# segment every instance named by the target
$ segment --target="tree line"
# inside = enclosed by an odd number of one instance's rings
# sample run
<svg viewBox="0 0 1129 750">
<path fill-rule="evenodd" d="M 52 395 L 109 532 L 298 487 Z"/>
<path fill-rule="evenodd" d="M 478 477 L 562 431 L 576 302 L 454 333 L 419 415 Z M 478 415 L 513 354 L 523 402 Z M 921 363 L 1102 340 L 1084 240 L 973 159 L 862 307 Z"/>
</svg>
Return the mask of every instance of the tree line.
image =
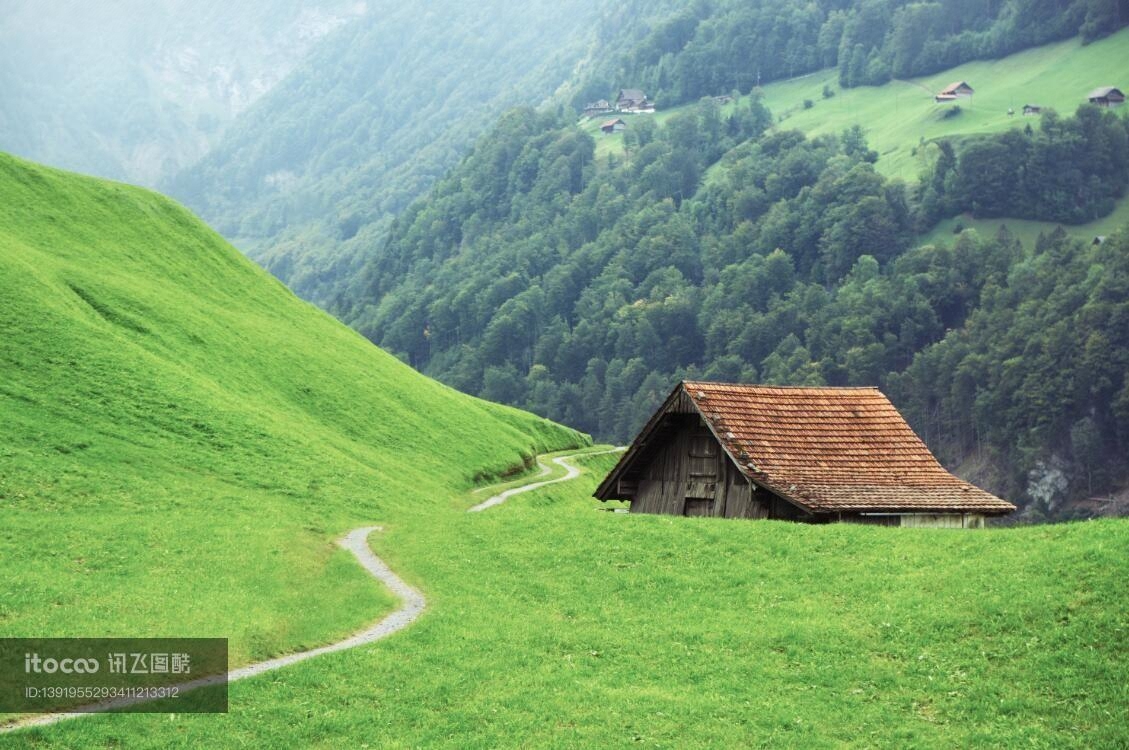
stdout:
<svg viewBox="0 0 1129 750">
<path fill-rule="evenodd" d="M 599 61 L 572 103 L 577 109 L 627 82 L 644 89 L 663 107 L 695 101 L 701 97 L 731 91 L 747 92 L 760 84 L 837 66 L 842 86 L 881 85 L 891 79 L 927 75 L 976 59 L 996 59 L 1024 49 L 1079 35 L 1088 43 L 1129 24 L 1129 0 L 949 0 L 940 3 L 915 0 L 815 0 L 803 3 L 790 0 L 701 0 L 658 21 L 644 38 L 621 55 L 610 52 Z"/>
</svg>

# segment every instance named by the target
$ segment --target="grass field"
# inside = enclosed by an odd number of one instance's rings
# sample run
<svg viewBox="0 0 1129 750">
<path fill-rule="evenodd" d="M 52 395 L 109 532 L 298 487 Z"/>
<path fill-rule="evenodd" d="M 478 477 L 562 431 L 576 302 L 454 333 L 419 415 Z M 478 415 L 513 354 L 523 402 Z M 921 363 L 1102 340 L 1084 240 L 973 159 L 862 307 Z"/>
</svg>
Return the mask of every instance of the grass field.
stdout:
<svg viewBox="0 0 1129 750">
<path fill-rule="evenodd" d="M 583 436 L 516 410 L 477 401 L 424 378 L 295 296 L 240 255 L 186 211 L 158 195 L 121 185 L 69 175 L 0 155 L 0 534 L 0 635 L 164 635 L 229 636 L 235 664 L 333 640 L 375 619 L 392 601 L 333 540 L 349 528 L 380 521 L 399 506 L 432 503 L 485 474 L 503 471 L 545 449 L 584 442 Z"/>
<path fill-rule="evenodd" d="M 1032 49 L 997 60 L 971 62 L 932 76 L 894 82 L 878 87 L 838 88 L 837 71 L 831 70 L 787 82 L 765 85 L 765 102 L 783 127 L 798 129 L 810 134 L 839 132 L 856 124 L 864 129 L 871 147 L 880 153 L 878 171 L 912 181 L 920 171 L 918 145 L 938 138 L 1001 131 L 1011 127 L 1038 126 L 1038 117 L 1022 117 L 1022 105 L 1029 103 L 1055 109 L 1062 115 L 1073 114 L 1091 90 L 1102 85 L 1127 86 L 1129 71 L 1129 28 L 1084 47 L 1078 38 Z M 952 81 L 966 80 L 976 91 L 971 99 L 958 101 L 962 112 L 956 117 L 944 118 L 951 105 L 936 105 L 931 96 Z M 822 99 L 823 86 L 828 85 L 836 93 L 831 99 Z M 810 109 L 803 109 L 804 99 L 814 102 Z M 1009 108 L 1014 110 L 1014 116 L 1006 115 Z"/>
<path fill-rule="evenodd" d="M 224 716 L 101 716 L 31 732 L 28 738 L 47 747 L 349 746 L 496 747 L 968 747 L 1117 748 L 1129 741 L 1127 623 L 1129 619 L 1129 522 L 1112 521 L 967 533 L 626 515 L 606 512 L 588 494 L 616 457 L 593 457 L 587 477 L 515 497 L 482 514 L 405 512 L 374 543 L 375 551 L 427 593 L 430 608 L 411 629 L 373 647 L 337 654 L 232 687 L 232 712 Z"/>
</svg>

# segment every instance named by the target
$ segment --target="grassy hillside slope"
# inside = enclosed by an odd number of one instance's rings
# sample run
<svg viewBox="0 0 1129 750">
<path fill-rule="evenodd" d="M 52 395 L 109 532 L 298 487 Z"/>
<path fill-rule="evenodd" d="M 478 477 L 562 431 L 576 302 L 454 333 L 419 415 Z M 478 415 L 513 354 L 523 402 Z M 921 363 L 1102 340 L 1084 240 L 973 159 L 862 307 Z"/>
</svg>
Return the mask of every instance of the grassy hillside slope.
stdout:
<svg viewBox="0 0 1129 750">
<path fill-rule="evenodd" d="M 1117 521 L 970 533 L 654 517 L 599 512 L 589 493 L 615 457 L 596 458 L 586 479 L 518 497 L 486 513 L 468 514 L 470 485 L 536 451 L 581 442 L 581 436 L 526 414 L 471 399 L 417 375 L 283 289 L 178 206 L 143 190 L 69 175 L 0 156 L 0 576 L 0 635 L 182 635 L 231 637 L 236 662 L 327 641 L 370 621 L 393 602 L 331 541 L 349 527 L 381 522 L 387 530 L 372 539 L 375 551 L 428 597 L 428 610 L 410 629 L 376 645 L 322 657 L 232 686 L 230 714 L 97 716 L 4 736 L 3 745 L 49 747 L 659 746 L 664 747 L 1122 747 L 1126 742 L 1129 524 Z"/>
<path fill-rule="evenodd" d="M 234 661 L 243 662 L 327 641 L 371 621 L 391 601 L 333 540 L 349 527 L 382 522 L 407 505 L 427 508 L 477 477 L 511 467 L 539 450 L 582 442 L 582 436 L 536 417 L 473 399 L 424 378 L 294 295 L 239 254 L 187 211 L 161 196 L 127 186 L 69 175 L 0 154 L 0 534 L 0 634 L 10 636 L 230 636 Z"/>
<path fill-rule="evenodd" d="M 616 457 L 594 458 L 586 478 L 517 497 L 483 514 L 462 514 L 474 496 L 436 519 L 413 517 L 373 541 L 378 553 L 419 581 L 432 602 L 427 616 L 393 641 L 304 663 L 274 677 L 234 684 L 230 715 L 104 717 L 62 725 L 30 735 L 46 746 L 198 747 L 202 746 L 421 747 L 962 747 L 1115 748 L 1129 741 L 1129 696 L 1125 684 L 1129 524 L 1121 520 L 971 533 L 606 514 L 588 494 Z"/>
</svg>

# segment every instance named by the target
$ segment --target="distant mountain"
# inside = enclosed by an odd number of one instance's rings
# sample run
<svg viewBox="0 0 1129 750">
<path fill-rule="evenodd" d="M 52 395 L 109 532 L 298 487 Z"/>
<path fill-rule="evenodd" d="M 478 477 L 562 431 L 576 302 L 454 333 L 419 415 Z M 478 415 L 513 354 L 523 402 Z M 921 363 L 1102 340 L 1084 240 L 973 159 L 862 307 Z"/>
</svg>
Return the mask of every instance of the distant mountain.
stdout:
<svg viewBox="0 0 1129 750">
<path fill-rule="evenodd" d="M 479 135 L 509 106 L 545 103 L 572 75 L 603 33 L 640 34 L 646 30 L 625 25 L 633 12 L 602 0 L 506 0 L 487 5 L 414 0 L 406 3 L 383 3 L 324 42 L 310 58 L 230 127 L 221 142 L 198 164 L 166 183 L 167 190 L 200 212 L 211 224 L 306 298 L 323 301 L 383 236 L 390 220 L 452 167 Z"/>
<path fill-rule="evenodd" d="M 328 41 L 285 83 L 237 121 L 207 159 L 163 186 L 193 207 L 225 235 L 305 297 L 325 305 L 385 239 L 388 223 L 458 161 L 478 136 L 509 106 L 542 104 L 581 110 L 588 102 L 611 97 L 621 88 L 640 87 L 663 108 L 737 90 L 744 94 L 759 84 L 836 65 L 841 85 L 854 86 L 941 70 L 971 59 L 989 58 L 1082 32 L 1089 39 L 1109 34 L 1127 21 L 1098 0 L 1007 0 L 1001 3 L 911 3 L 904 0 L 848 0 L 800 5 L 782 0 L 677 3 L 670 0 L 572 0 L 526 3 L 504 0 L 487 4 L 412 3 L 373 7 L 364 20 Z"/>
<path fill-rule="evenodd" d="M 151 186 L 197 160 L 214 144 L 227 124 L 288 74 L 321 39 L 366 13 L 366 4 L 357 0 L 254 0 L 238 3 L 209 0 L 187 3 L 176 0 L 124 0 L 120 2 L 57 3 L 11 0 L 0 8 L 0 148 L 62 167 Z"/>
</svg>

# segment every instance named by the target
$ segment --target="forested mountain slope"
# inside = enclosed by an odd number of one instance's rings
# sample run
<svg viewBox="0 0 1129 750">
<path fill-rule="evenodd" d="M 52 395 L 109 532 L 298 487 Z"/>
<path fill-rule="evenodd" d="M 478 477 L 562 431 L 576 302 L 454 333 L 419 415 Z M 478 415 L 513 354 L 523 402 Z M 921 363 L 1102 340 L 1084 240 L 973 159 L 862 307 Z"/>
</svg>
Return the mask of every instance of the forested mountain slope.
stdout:
<svg viewBox="0 0 1129 750">
<path fill-rule="evenodd" d="M 61 167 L 152 186 L 198 160 L 219 137 L 224 126 L 281 79 L 325 36 L 363 14 L 367 5 L 357 0 L 256 0 L 234 3 L 211 0 L 118 0 L 114 2 L 45 3 L 38 0 L 6 0 L 0 12 L 0 149 Z"/>
<path fill-rule="evenodd" d="M 537 451 L 583 442 L 582 436 L 529 414 L 472 399 L 419 375 L 287 290 L 180 206 L 144 190 L 63 173 L 0 154 L 0 498 L 0 574 L 7 583 L 0 601 L 0 634 L 167 636 L 170 632 L 231 638 L 232 666 L 353 633 L 392 602 L 333 540 L 343 532 L 413 508 L 422 513 L 483 475 L 521 466 Z"/>
<path fill-rule="evenodd" d="M 774 0 L 680 3 L 667 0 L 528 2 L 501 1 L 488 4 L 372 2 L 364 19 L 325 43 L 286 82 L 228 128 L 226 136 L 201 163 L 163 185 L 299 293 L 322 304 L 343 287 L 386 234 L 389 222 L 451 167 L 506 108 L 516 105 L 570 106 L 579 111 L 587 102 L 612 97 L 620 88 L 641 87 L 664 108 L 683 103 L 829 67 L 837 69 L 843 86 L 879 83 L 894 77 L 936 72 L 968 60 L 1000 57 L 1016 50 L 1080 34 L 1087 40 L 1100 38 L 1129 21 L 1124 0 L 1006 0 L 988 3 L 911 3 L 904 0 L 825 0 L 803 4 Z"/>
<path fill-rule="evenodd" d="M 1035 486 L 1051 471 L 1057 488 L 1044 498 L 1043 513 L 1070 496 L 1107 491 L 1124 479 L 1129 432 L 1128 327 L 1129 256 L 1123 234 L 1091 247 L 1057 233 L 1026 249 L 1009 236 L 962 235 L 949 246 L 913 247 L 915 232 L 956 207 L 1031 211 L 1065 221 L 1097 211 L 1125 193 L 1129 170 L 1129 119 L 1086 104 L 1071 117 L 1045 116 L 1036 130 L 1014 130 L 945 148 L 921 183 L 910 186 L 878 175 L 861 129 L 811 139 L 785 129 L 764 134 L 772 118 L 755 97 L 726 112 L 710 100 L 671 116 L 660 126 L 638 117 L 624 136 L 631 159 L 596 159 L 594 139 L 572 123 L 527 110 L 513 111 L 430 196 L 407 211 L 352 292 L 339 298 L 337 312 L 373 340 L 459 389 L 528 408 L 615 441 L 631 435 L 679 376 L 784 383 L 877 384 L 886 389 L 936 451 L 952 465 L 977 457 L 987 485 L 1021 502 L 1038 496 Z M 700 178 L 718 164 L 713 180 Z"/>
</svg>

